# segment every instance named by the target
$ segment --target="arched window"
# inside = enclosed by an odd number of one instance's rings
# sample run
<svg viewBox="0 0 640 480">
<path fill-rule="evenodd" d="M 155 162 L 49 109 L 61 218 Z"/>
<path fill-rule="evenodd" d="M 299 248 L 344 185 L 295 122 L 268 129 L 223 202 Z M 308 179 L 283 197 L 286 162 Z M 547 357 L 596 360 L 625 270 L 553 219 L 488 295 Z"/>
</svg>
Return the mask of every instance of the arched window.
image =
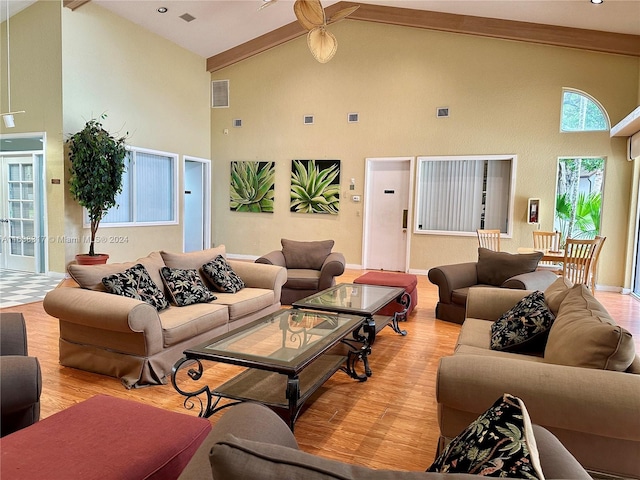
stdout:
<svg viewBox="0 0 640 480">
<path fill-rule="evenodd" d="M 561 132 L 568 132 L 595 131 L 607 131 L 611 128 L 607 113 L 597 100 L 585 93 L 576 90 L 565 88 L 563 92 L 561 118 Z"/>
</svg>

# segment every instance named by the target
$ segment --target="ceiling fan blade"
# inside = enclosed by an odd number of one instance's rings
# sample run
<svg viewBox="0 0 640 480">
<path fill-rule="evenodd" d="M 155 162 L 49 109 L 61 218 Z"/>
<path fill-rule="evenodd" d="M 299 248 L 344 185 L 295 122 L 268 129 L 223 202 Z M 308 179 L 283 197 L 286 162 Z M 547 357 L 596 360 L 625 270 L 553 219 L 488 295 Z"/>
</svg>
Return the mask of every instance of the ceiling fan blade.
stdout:
<svg viewBox="0 0 640 480">
<path fill-rule="evenodd" d="M 327 24 L 334 23 L 339 21 L 342 20 L 356 11 L 359 7 L 359 5 L 351 7 L 350 7 L 340 10 L 333 15 L 332 17 L 327 20 Z"/>
<path fill-rule="evenodd" d="M 321 4 L 320 0 L 297 0 L 294 4 L 294 12 L 299 22 L 305 29 L 310 30 L 325 24 L 326 19 L 324 10 Z"/>
<path fill-rule="evenodd" d="M 309 31 L 307 37 L 307 41 L 310 51 L 316 60 L 321 63 L 326 63 L 335 55 L 337 48 L 337 41 L 336 37 L 325 29 L 323 25 L 319 27 L 316 27 Z"/>
</svg>

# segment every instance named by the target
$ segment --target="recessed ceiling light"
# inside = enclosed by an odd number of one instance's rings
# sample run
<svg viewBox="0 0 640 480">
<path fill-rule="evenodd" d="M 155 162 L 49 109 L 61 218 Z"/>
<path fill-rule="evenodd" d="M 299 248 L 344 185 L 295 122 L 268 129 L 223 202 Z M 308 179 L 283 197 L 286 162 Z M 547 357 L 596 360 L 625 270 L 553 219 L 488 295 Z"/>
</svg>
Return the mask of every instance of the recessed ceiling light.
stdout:
<svg viewBox="0 0 640 480">
<path fill-rule="evenodd" d="M 604 0 L 590 0 L 592 4 L 600 4 L 604 3 Z"/>
<path fill-rule="evenodd" d="M 162 13 L 162 14 L 167 13 L 168 9 L 165 7 L 159 7 L 157 10 L 157 12 Z"/>
</svg>

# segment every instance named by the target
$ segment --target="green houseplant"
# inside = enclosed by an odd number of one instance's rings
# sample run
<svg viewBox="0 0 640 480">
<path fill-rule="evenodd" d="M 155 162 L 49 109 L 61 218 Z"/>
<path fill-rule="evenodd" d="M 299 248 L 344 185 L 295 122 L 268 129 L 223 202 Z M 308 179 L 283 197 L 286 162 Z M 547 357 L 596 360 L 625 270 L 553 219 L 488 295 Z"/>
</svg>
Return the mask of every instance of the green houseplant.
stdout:
<svg viewBox="0 0 640 480">
<path fill-rule="evenodd" d="M 104 129 L 100 120 L 105 119 L 104 115 L 97 119 L 88 120 L 83 129 L 70 136 L 67 141 L 70 164 L 70 175 L 69 184 L 71 196 L 83 207 L 87 210 L 90 222 L 90 243 L 88 257 L 94 257 L 105 254 L 96 254 L 94 249 L 97 230 L 101 220 L 110 208 L 116 205 L 116 198 L 122 188 L 122 177 L 125 170 L 125 164 L 124 160 L 127 153 L 125 143 L 125 137 L 116 138 Z M 83 255 L 77 255 L 78 263 L 83 263 Z M 94 258 L 90 258 L 88 263 L 101 263 Z M 105 255 L 103 264 L 109 256 Z"/>
</svg>

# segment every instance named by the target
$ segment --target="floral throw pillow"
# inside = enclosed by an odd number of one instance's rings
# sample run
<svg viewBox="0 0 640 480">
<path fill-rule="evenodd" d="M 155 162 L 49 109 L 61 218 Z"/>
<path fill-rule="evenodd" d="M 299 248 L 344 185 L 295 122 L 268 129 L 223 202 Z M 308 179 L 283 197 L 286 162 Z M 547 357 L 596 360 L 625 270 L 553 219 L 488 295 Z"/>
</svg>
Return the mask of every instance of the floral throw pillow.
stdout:
<svg viewBox="0 0 640 480">
<path fill-rule="evenodd" d="M 137 264 L 123 272 L 115 274 L 102 278 L 102 282 L 108 292 L 119 295 L 143 301 L 160 310 L 167 308 L 169 304 L 162 292 L 150 277 L 148 272 L 142 264 Z"/>
<path fill-rule="evenodd" d="M 202 266 L 202 270 L 207 279 L 211 282 L 218 291 L 225 293 L 236 293 L 246 286 L 245 285 L 241 278 L 232 270 L 222 255 L 218 255 L 211 261 Z"/>
<path fill-rule="evenodd" d="M 195 269 L 185 269 L 162 267 L 160 271 L 165 285 L 171 296 L 172 303 L 180 307 L 198 303 L 207 303 L 217 298 L 211 293 L 202 280 Z"/>
<path fill-rule="evenodd" d="M 442 453 L 429 468 L 426 472 L 455 473 L 465 473 L 482 476 L 514 478 L 544 479 L 538 456 L 538 453 L 529 416 L 522 400 L 509 394 L 504 394 L 502 398 L 498 399 L 493 405 L 447 445 Z"/>
<path fill-rule="evenodd" d="M 546 304 L 544 294 L 538 290 L 522 298 L 512 309 L 505 313 L 491 325 L 491 349 L 496 350 L 514 352 L 543 352 L 546 344 L 550 329 L 554 321 L 555 317 Z"/>
</svg>

